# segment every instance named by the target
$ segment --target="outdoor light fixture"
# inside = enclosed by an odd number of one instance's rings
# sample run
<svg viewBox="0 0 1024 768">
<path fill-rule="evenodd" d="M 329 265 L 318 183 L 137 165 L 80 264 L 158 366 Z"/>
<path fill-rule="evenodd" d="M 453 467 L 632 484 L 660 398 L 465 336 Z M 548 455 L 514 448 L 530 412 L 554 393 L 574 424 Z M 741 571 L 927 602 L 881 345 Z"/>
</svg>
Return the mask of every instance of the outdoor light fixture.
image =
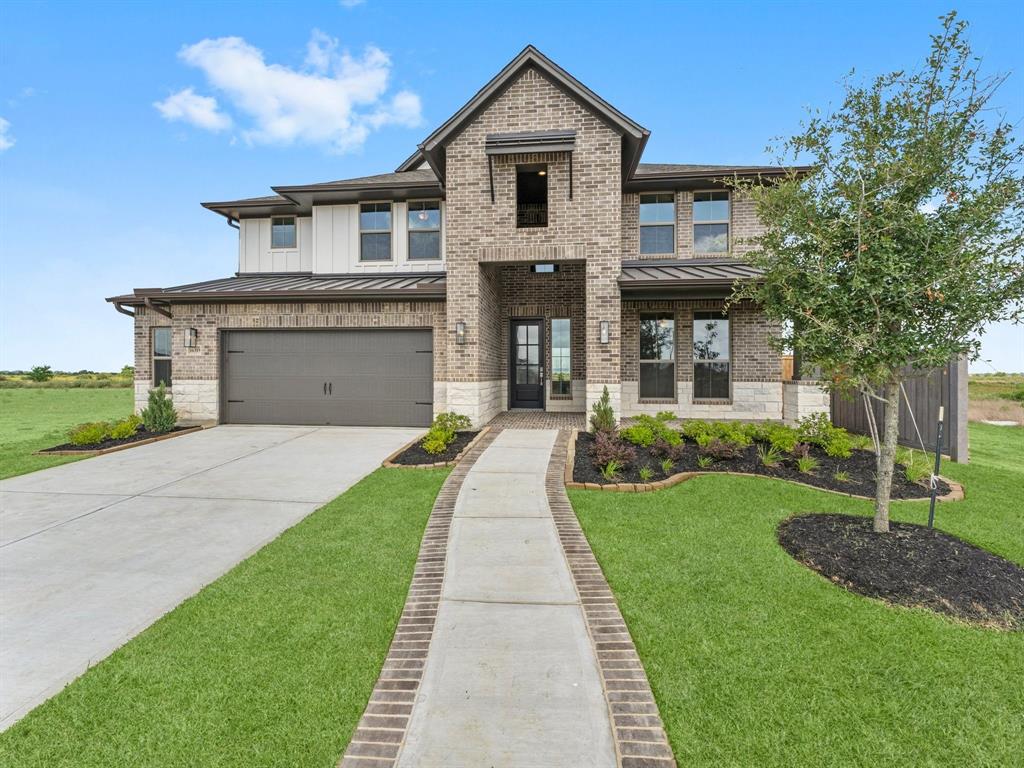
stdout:
<svg viewBox="0 0 1024 768">
<path fill-rule="evenodd" d="M 546 176 L 546 170 L 542 170 L 544 169 L 538 171 L 538 175 L 541 176 Z"/>
<path fill-rule="evenodd" d="M 197 345 L 197 339 L 198 333 L 196 328 L 186 328 L 184 334 L 184 346 L 187 348 L 195 348 Z"/>
<path fill-rule="evenodd" d="M 600 343 L 604 344 L 608 344 L 610 340 L 610 322 L 606 320 L 602 320 L 600 323 Z"/>
<path fill-rule="evenodd" d="M 455 325 L 455 339 L 457 344 L 462 345 L 466 344 L 466 323 L 463 321 L 458 321 Z"/>
</svg>

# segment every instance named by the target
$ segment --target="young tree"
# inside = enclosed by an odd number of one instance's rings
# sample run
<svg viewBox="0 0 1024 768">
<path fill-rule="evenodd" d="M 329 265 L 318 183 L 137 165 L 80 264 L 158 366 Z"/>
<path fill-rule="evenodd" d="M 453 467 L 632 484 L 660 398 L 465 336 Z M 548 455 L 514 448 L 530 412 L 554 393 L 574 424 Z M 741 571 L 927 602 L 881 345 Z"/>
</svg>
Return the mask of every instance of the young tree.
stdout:
<svg viewBox="0 0 1024 768">
<path fill-rule="evenodd" d="M 752 199 L 768 231 L 754 239 L 750 261 L 764 272 L 763 280 L 740 286 L 733 297 L 759 301 L 770 318 L 784 322 L 779 345 L 791 347 L 805 362 L 820 368 L 829 388 L 863 393 L 884 400 L 884 426 L 878 460 L 874 530 L 887 533 L 902 374 L 905 365 L 921 370 L 942 366 L 958 354 L 977 358 L 983 325 L 1003 319 L 1020 321 L 1024 304 L 1024 185 L 1021 146 L 1015 142 L 1011 125 L 992 108 L 992 99 L 1006 76 L 983 77 L 965 35 L 966 25 L 953 12 L 941 18 L 942 32 L 933 36 L 930 54 L 919 72 L 893 72 L 860 86 L 847 79 L 843 104 L 831 114 L 814 113 L 802 126 L 803 132 L 781 144 L 776 153 L 781 163 L 811 160 L 811 170 L 792 170 L 776 182 L 728 182 Z"/>
</svg>

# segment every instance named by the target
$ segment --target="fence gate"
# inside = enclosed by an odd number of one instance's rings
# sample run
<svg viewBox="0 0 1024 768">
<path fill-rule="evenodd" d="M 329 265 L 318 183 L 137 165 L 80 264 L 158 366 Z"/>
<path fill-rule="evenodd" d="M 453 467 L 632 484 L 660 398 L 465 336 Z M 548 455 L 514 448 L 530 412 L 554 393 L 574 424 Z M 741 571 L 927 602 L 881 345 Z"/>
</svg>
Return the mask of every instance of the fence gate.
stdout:
<svg viewBox="0 0 1024 768">
<path fill-rule="evenodd" d="M 959 359 L 943 368 L 915 375 L 911 369 L 905 370 L 908 376 L 903 384 L 925 445 L 931 452 L 935 448 L 938 410 L 940 405 L 946 408 L 943 441 L 943 453 L 948 454 L 954 462 L 968 463 L 967 412 L 967 359 Z M 831 414 L 833 423 L 855 433 L 870 434 L 863 398 L 859 394 L 849 398 L 833 393 L 831 397 Z M 920 449 L 920 442 L 905 400 L 901 393 L 898 438 L 899 444 Z M 873 399 L 871 403 L 880 432 L 883 426 L 883 403 Z"/>
</svg>

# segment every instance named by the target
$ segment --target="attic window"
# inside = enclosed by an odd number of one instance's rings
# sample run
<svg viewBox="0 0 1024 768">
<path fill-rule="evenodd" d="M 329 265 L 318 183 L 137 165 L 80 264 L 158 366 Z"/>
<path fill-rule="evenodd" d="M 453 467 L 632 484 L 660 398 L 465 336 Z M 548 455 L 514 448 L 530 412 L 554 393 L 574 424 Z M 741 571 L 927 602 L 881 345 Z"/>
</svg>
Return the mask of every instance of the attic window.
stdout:
<svg viewBox="0 0 1024 768">
<path fill-rule="evenodd" d="M 543 164 L 516 165 L 516 228 L 546 227 L 548 223 L 548 199 L 547 166 Z"/>
</svg>

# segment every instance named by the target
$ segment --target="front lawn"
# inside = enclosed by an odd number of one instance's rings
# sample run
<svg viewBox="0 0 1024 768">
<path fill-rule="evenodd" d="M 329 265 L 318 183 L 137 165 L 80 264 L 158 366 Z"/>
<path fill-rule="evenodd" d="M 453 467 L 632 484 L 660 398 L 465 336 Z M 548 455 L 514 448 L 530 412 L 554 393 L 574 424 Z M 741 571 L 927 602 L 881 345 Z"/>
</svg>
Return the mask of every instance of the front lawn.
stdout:
<svg viewBox="0 0 1024 768">
<path fill-rule="evenodd" d="M 404 603 L 426 521 L 447 470 L 379 469 L 171 612 L 0 736 L 0 766 L 80 767 L 119 766 L 335 766 L 371 694 Z"/>
<path fill-rule="evenodd" d="M 570 491 L 571 501 L 616 596 L 642 658 L 680 765 L 741 766 L 1015 765 L 1024 753 L 1024 633 L 971 628 L 922 609 L 896 608 L 840 589 L 792 559 L 776 542 L 776 528 L 781 519 L 804 512 L 871 513 L 871 503 L 761 478 L 703 476 L 663 491 L 641 494 Z M 942 472 L 966 485 L 967 500 L 938 506 L 936 523 L 945 530 L 1020 563 L 1024 558 L 1024 430 L 971 424 L 971 465 L 945 464 Z M 926 523 L 927 502 L 895 502 L 893 519 Z"/>
<path fill-rule="evenodd" d="M 66 442 L 68 429 L 83 422 L 115 420 L 129 415 L 133 408 L 133 390 L 129 388 L 13 388 L 0 390 L 0 479 L 82 459 L 76 456 L 35 456 L 33 452 Z"/>
</svg>

